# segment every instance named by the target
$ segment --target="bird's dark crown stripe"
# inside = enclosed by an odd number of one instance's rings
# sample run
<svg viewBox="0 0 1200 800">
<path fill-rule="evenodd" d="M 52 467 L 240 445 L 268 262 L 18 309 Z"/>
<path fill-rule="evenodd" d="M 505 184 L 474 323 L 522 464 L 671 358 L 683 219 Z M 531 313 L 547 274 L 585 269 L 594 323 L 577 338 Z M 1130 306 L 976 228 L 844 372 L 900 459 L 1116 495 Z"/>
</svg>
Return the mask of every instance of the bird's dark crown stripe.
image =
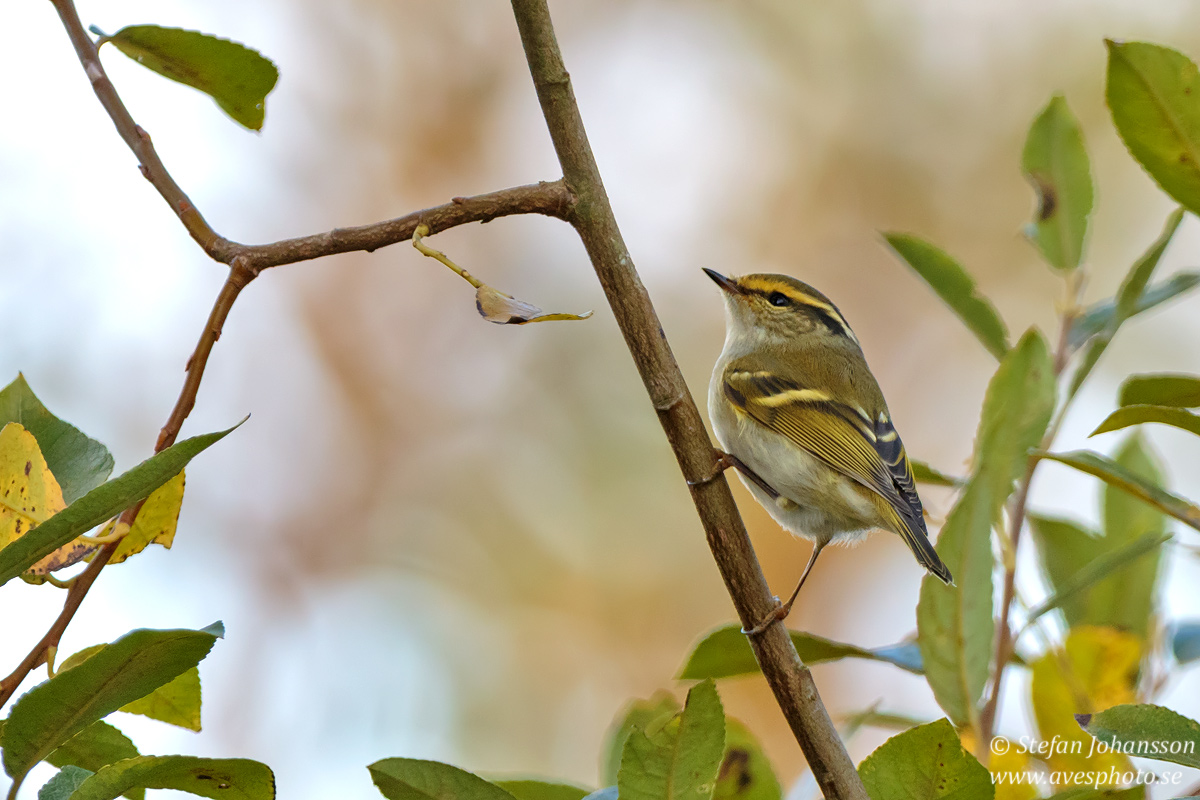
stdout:
<svg viewBox="0 0 1200 800">
<path fill-rule="evenodd" d="M 848 325 L 837 313 L 830 308 L 830 310 L 816 304 L 809 304 L 813 315 L 831 332 L 855 340 L 855 337 Z"/>
</svg>

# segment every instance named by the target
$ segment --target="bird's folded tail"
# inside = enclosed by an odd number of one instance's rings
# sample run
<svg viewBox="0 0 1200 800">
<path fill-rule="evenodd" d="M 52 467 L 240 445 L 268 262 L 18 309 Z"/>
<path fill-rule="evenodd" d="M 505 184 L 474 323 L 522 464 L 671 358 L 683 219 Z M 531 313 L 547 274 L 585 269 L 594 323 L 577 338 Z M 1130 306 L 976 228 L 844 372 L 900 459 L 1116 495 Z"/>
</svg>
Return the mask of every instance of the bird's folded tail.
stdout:
<svg viewBox="0 0 1200 800">
<path fill-rule="evenodd" d="M 919 563 L 931 573 L 948 585 L 954 585 L 953 577 L 949 569 L 939 557 L 927 535 L 922 531 L 913 531 L 911 525 L 906 524 L 902 526 L 902 537 L 913 553 Z"/>
</svg>

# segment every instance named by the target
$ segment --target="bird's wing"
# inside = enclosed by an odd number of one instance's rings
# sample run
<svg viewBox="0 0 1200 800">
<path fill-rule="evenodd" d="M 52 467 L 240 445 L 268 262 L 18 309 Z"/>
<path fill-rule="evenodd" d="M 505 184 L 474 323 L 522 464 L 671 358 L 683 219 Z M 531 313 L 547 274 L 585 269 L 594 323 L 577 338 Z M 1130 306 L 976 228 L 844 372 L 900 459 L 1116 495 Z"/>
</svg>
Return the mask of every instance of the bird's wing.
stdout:
<svg viewBox="0 0 1200 800">
<path fill-rule="evenodd" d="M 915 490 L 913 474 L 902 443 L 887 413 L 883 410 L 874 417 L 863 409 L 837 401 L 821 389 L 805 387 L 768 371 L 730 370 L 724 377 L 724 394 L 736 408 L 760 424 L 785 436 L 835 470 L 875 493 L 887 502 L 883 511 L 923 565 L 949 582 L 949 572 L 937 557 L 929 543 L 920 500 Z"/>
</svg>

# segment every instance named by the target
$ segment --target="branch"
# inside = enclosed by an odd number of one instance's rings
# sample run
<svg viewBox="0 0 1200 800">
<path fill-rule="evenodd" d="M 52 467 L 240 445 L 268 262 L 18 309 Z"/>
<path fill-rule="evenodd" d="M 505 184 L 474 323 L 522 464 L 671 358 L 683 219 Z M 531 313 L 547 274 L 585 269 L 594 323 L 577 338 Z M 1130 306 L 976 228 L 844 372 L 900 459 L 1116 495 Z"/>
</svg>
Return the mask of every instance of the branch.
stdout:
<svg viewBox="0 0 1200 800">
<path fill-rule="evenodd" d="M 498 217 L 520 214 L 540 214 L 565 219 L 569 213 L 573 199 L 560 180 L 512 188 L 469 198 L 455 198 L 451 203 L 393 219 L 359 227 L 338 229 L 324 233 L 262 245 L 245 245 L 223 237 L 212 228 L 172 177 L 159 157 L 147 132 L 135 122 L 103 68 L 96 45 L 84 27 L 72 0 L 52 0 L 96 95 L 123 139 L 139 160 L 141 173 L 157 190 L 193 238 L 210 257 L 229 266 L 240 258 L 244 267 L 256 273 L 266 268 L 352 251 L 371 251 L 407 240 L 419 224 L 427 224 L 432 234 L 470 222 L 486 222 Z"/>
<path fill-rule="evenodd" d="M 418 226 L 423 224 L 429 227 L 431 235 L 458 226 L 475 222 L 485 223 L 499 217 L 529 214 L 537 214 L 567 220 L 575 200 L 561 180 L 514 187 L 472 197 L 455 197 L 450 203 L 422 210 L 394 219 L 358 227 L 335 229 L 329 232 L 262 245 L 233 245 L 235 254 L 231 261 L 241 257 L 247 267 L 257 273 L 264 269 L 346 252 L 361 251 L 371 252 L 382 247 L 409 240 Z"/>
<path fill-rule="evenodd" d="M 537 213 L 566 220 L 575 201 L 561 180 L 516 187 L 473 197 L 456 197 L 449 203 L 378 223 L 260 245 L 244 245 L 222 237 L 211 228 L 162 164 L 147 133 L 133 120 L 101 65 L 95 44 L 85 30 L 72 0 L 52 0 L 95 92 L 125 142 L 139 159 L 141 172 L 162 195 L 196 242 L 215 260 L 230 265 L 230 273 L 217 298 L 196 347 L 186 366 L 187 377 L 170 417 L 161 430 L 154 449 L 156 453 L 172 445 L 193 408 L 208 359 L 238 295 L 263 269 L 350 251 L 370 251 L 410 239 L 419 225 L 427 225 L 431 233 L 474 222 L 486 222 L 501 216 Z M 46 662 L 48 654 L 56 647 L 89 590 L 119 545 L 119 540 L 103 545 L 69 587 L 63 609 L 47 632 L 10 675 L 0 681 L 0 706 L 7 702 L 31 671 Z M 131 527 L 141 507 L 140 503 L 122 513 L 120 521 Z"/>
<path fill-rule="evenodd" d="M 512 0 L 514 13 L 538 98 L 569 189 L 577 199 L 569 219 L 582 239 L 691 492 L 713 554 L 744 627 L 752 627 L 775 607 L 725 477 L 704 481 L 717 470 L 717 458 L 700 415 L 662 331 L 657 315 L 624 243 L 596 165 L 557 42 L 545 0 Z M 761 635 L 750 637 L 750 644 L 826 798 L 843 799 L 867 800 L 865 790 L 824 706 L 808 669 L 802 664 L 784 626 L 775 624 Z"/>
</svg>

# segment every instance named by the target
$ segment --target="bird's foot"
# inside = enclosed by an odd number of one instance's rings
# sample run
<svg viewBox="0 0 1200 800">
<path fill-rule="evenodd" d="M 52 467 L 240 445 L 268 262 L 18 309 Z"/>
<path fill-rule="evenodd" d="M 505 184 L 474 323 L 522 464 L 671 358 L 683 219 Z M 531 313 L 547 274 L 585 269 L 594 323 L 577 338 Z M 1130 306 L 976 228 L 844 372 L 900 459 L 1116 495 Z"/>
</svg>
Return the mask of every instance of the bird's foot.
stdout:
<svg viewBox="0 0 1200 800">
<path fill-rule="evenodd" d="M 699 479 L 686 481 L 689 486 L 700 486 L 711 482 L 729 468 L 735 468 L 748 480 L 753 483 L 784 508 L 788 508 L 784 503 L 794 504 L 790 500 L 782 499 L 779 493 L 735 455 L 715 449 L 717 457 L 713 470 L 707 475 Z"/>
<path fill-rule="evenodd" d="M 720 450 L 713 449 L 717 457 L 713 468 L 707 475 L 695 480 L 687 480 L 688 486 L 700 486 L 711 482 L 727 470 L 727 469 L 742 466 L 740 460 L 730 454 Z"/>
<path fill-rule="evenodd" d="M 791 608 L 791 602 L 785 604 L 780 602 L 778 597 L 774 597 L 775 606 L 760 622 L 750 629 L 742 628 L 741 633 L 748 636 L 756 636 L 766 631 L 769 627 L 777 622 L 781 622 L 789 615 Z"/>
</svg>

